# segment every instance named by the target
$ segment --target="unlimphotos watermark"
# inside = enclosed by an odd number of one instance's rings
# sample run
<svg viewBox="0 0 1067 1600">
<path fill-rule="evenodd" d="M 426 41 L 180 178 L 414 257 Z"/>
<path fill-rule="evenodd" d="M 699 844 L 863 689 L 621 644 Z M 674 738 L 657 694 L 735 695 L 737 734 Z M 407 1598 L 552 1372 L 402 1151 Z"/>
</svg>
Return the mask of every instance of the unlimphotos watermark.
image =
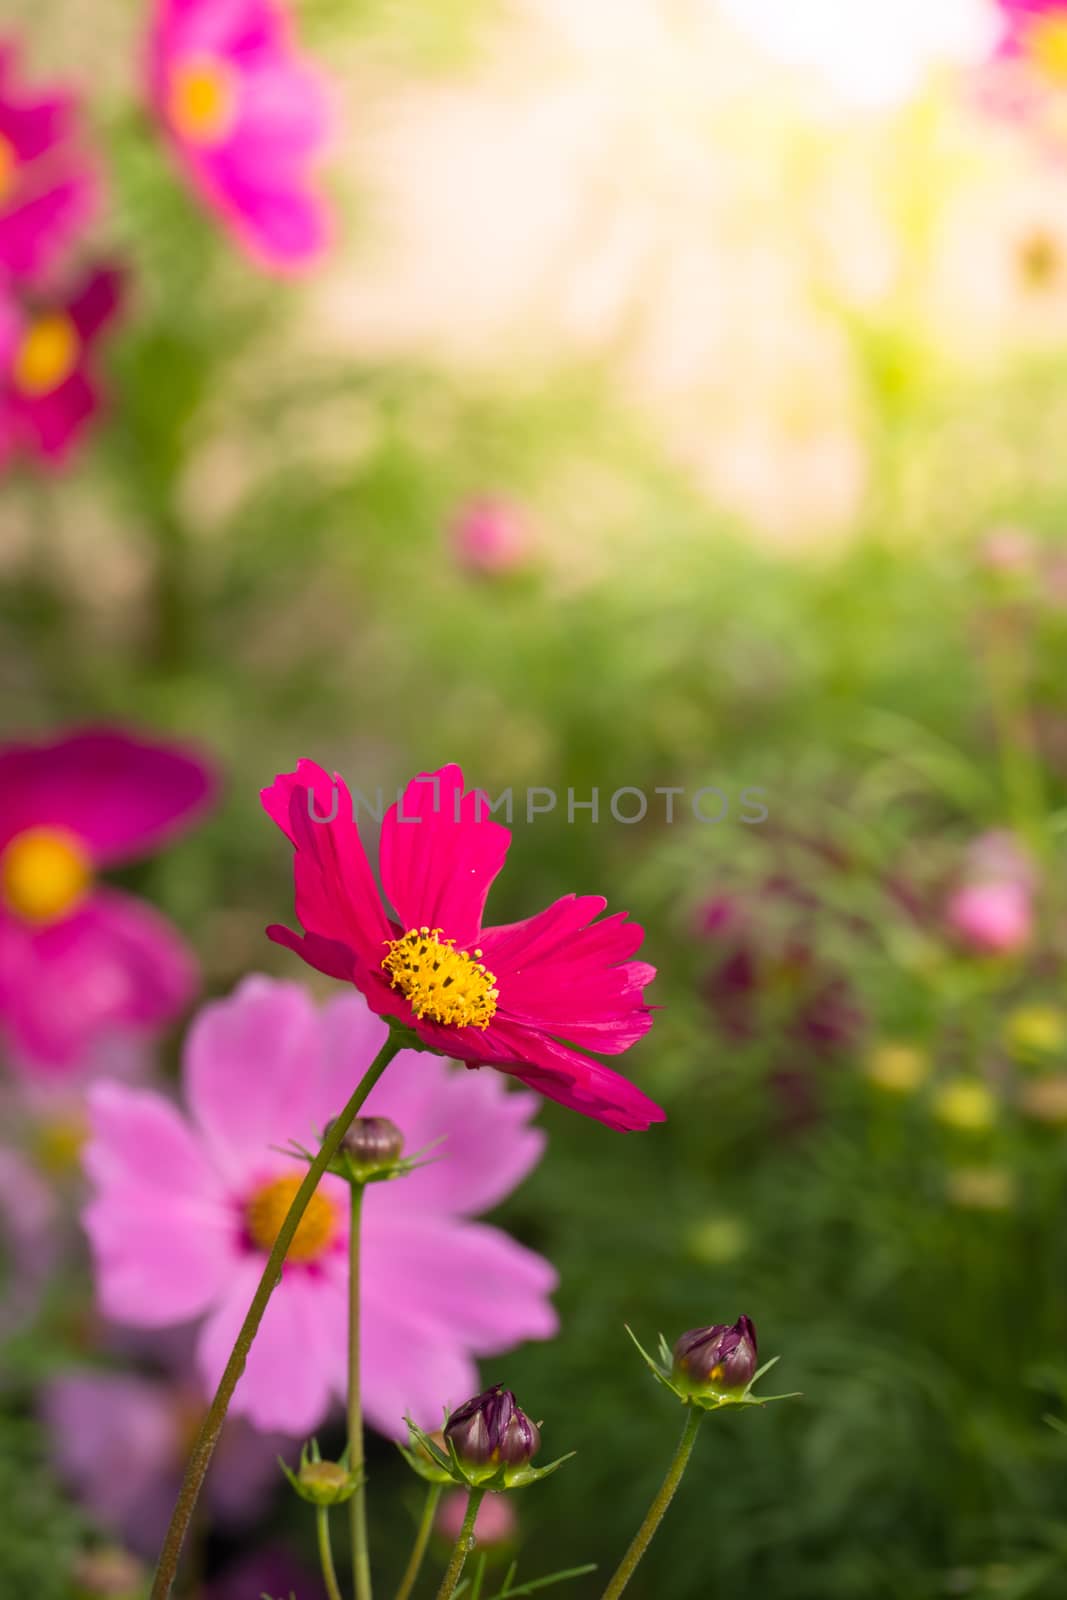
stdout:
<svg viewBox="0 0 1067 1600">
<path fill-rule="evenodd" d="M 739 790 L 734 807 L 725 788 L 709 785 L 690 792 L 683 786 L 656 786 L 651 795 L 639 786 L 624 785 L 609 792 L 593 786 L 587 797 L 569 786 L 563 793 L 550 786 L 531 786 L 517 792 L 510 786 L 494 799 L 481 790 L 471 793 L 473 821 L 495 818 L 513 826 L 517 812 L 529 824 L 552 813 L 572 824 L 579 820 L 596 824 L 609 820 L 622 825 L 634 825 L 649 817 L 670 824 L 691 818 L 698 823 L 714 825 L 733 819 L 749 826 L 765 822 L 769 815 L 764 786 L 747 786 Z M 380 824 L 386 808 L 384 791 L 378 786 L 372 800 L 358 787 L 349 796 L 351 815 L 347 820 L 357 820 L 362 812 Z M 438 815 L 450 808 L 454 822 L 462 820 L 463 795 L 456 789 L 450 802 L 443 798 L 438 774 L 419 777 L 414 783 L 432 786 L 431 814 Z M 320 813 L 312 790 L 307 791 L 308 814 L 313 822 L 325 824 L 336 820 L 340 812 L 341 790 L 333 783 L 330 809 Z M 396 791 L 396 822 L 403 824 L 421 824 L 425 814 L 407 815 L 404 807 L 406 788 Z"/>
</svg>

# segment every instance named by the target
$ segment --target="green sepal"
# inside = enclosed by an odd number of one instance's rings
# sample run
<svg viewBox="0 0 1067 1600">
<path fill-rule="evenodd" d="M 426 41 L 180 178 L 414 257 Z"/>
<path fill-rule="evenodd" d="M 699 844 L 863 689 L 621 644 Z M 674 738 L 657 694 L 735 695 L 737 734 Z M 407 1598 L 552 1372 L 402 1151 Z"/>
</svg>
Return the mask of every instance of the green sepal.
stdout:
<svg viewBox="0 0 1067 1600">
<path fill-rule="evenodd" d="M 461 1462 L 451 1441 L 447 1439 L 445 1451 L 407 1416 L 405 1420 L 409 1433 L 409 1446 L 398 1445 L 401 1454 L 415 1472 L 426 1481 L 438 1484 L 451 1483 L 463 1489 L 477 1488 L 492 1492 L 504 1492 L 526 1486 L 550 1475 L 576 1453 L 571 1452 L 542 1467 L 535 1467 L 528 1463 L 518 1466 L 507 1464 L 476 1467 Z"/>
<path fill-rule="evenodd" d="M 330 1506 L 346 1502 L 365 1481 L 364 1473 L 349 1471 L 347 1446 L 338 1462 L 323 1462 L 317 1441 L 314 1437 L 310 1442 L 303 1445 L 297 1472 L 293 1471 L 282 1458 L 278 1458 L 281 1469 L 299 1497 L 315 1506 Z M 315 1469 L 335 1468 L 333 1475 L 319 1477 Z"/>
</svg>

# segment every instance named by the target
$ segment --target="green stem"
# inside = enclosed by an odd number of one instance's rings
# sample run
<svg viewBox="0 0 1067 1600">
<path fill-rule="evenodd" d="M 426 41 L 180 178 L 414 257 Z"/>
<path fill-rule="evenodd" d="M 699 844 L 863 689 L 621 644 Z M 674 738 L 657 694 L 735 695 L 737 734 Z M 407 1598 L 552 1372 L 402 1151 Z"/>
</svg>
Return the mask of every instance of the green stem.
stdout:
<svg viewBox="0 0 1067 1600">
<path fill-rule="evenodd" d="M 150 1600 L 168 1600 L 176 1578 L 183 1542 L 234 1391 L 244 1369 L 248 1354 L 271 1296 L 281 1279 L 285 1258 L 307 1207 L 326 1168 L 336 1154 L 347 1129 L 382 1073 L 404 1043 L 391 1032 L 342 1112 L 331 1125 L 292 1202 L 275 1240 L 258 1286 L 192 1450 L 158 1562 Z"/>
<path fill-rule="evenodd" d="M 329 1509 L 325 1506 L 318 1506 L 316 1512 L 318 1550 L 325 1588 L 329 1600 L 343 1600 L 333 1559 L 329 1528 Z"/>
<path fill-rule="evenodd" d="M 409 1562 L 395 1596 L 395 1600 L 408 1600 L 417 1580 L 431 1533 L 434 1519 L 442 1491 L 442 1485 L 432 1482 L 429 1487 Z"/>
<path fill-rule="evenodd" d="M 354 1592 L 357 1600 L 371 1600 L 372 1593 L 368 1546 L 365 1489 L 363 1481 L 364 1449 L 361 1403 L 360 1352 L 360 1235 L 364 1184 L 353 1181 L 351 1190 L 349 1249 L 348 1395 L 347 1399 L 348 1461 L 350 1470 L 358 1475 L 359 1483 L 349 1502 Z"/>
<path fill-rule="evenodd" d="M 438 1591 L 437 1600 L 451 1600 L 460 1578 L 467 1555 L 474 1542 L 473 1531 L 478 1510 L 485 1491 L 481 1488 L 471 1488 L 464 1518 L 448 1567 Z"/>
<path fill-rule="evenodd" d="M 700 1424 L 705 1414 L 700 1407 L 690 1406 L 684 1429 L 673 1459 L 664 1480 L 627 1552 L 602 1596 L 602 1600 L 615 1600 L 622 1594 L 658 1528 L 680 1482 L 690 1457 Z"/>
</svg>

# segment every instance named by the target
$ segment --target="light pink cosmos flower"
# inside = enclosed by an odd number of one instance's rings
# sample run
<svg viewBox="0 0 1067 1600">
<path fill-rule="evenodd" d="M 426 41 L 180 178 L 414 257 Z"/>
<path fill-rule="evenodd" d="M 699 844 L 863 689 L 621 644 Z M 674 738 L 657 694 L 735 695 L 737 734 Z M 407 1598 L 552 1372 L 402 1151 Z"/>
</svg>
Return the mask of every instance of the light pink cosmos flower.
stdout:
<svg viewBox="0 0 1067 1600">
<path fill-rule="evenodd" d="M 277 0 L 157 0 L 149 53 L 149 86 L 152 102 L 178 160 L 194 188 L 258 264 L 273 271 L 295 271 L 315 264 L 327 248 L 330 230 L 326 211 L 309 174 L 328 135 L 326 97 L 322 84 L 297 53 L 288 16 Z"/>
<path fill-rule="evenodd" d="M 1017 839 L 1006 830 L 993 830 L 977 837 L 967 849 L 961 881 L 946 901 L 945 917 L 951 931 L 961 943 L 979 955 L 1008 955 L 1024 949 L 1032 939 L 1034 923 L 1033 896 L 1035 885 L 1035 863 Z"/>
<path fill-rule="evenodd" d="M 383 818 L 380 845 L 380 877 L 396 918 L 389 916 L 370 870 L 345 783 L 307 759 L 291 774 L 280 775 L 262 795 L 264 808 L 295 845 L 296 912 L 306 931 L 303 936 L 276 924 L 267 933 L 327 975 L 355 984 L 377 1014 L 397 1018 L 433 1050 L 474 1067 L 489 1065 L 512 1075 L 552 1099 L 622 1130 L 644 1129 L 665 1115 L 638 1087 L 585 1052 L 620 1054 L 645 1034 L 653 1021 L 642 992 L 655 976 L 654 967 L 631 959 L 644 932 L 621 912 L 596 922 L 607 903 L 601 896 L 565 896 L 526 921 L 483 929 L 482 918 L 488 891 L 503 865 L 511 838 L 509 829 L 491 820 L 485 794 L 464 791 L 463 773 L 455 764 L 416 778 Z"/>
<path fill-rule="evenodd" d="M 49 272 L 92 217 L 97 201 L 97 179 L 81 143 L 74 98 L 63 91 L 32 92 L 21 87 L 16 80 L 16 55 L 13 43 L 0 40 L 0 275 L 17 280 L 36 279 Z"/>
<path fill-rule="evenodd" d="M 0 1026 L 13 1055 L 24 1066 L 44 1074 L 78 1069 L 97 1042 L 118 1032 L 144 1035 L 165 1026 L 189 1002 L 197 984 L 194 958 L 168 922 L 142 901 L 96 882 L 97 870 L 136 860 L 155 851 L 192 822 L 213 798 L 214 777 L 201 758 L 178 745 L 145 742 L 117 729 L 80 730 L 49 741 L 0 746 Z"/>
<path fill-rule="evenodd" d="M 189 1450 L 206 1406 L 195 1385 L 115 1371 L 87 1369 L 65 1373 L 46 1383 L 40 1405 L 50 1434 L 52 1455 L 58 1474 L 105 1529 L 123 1540 L 128 1548 L 147 1558 L 156 1554 L 167 1526 Z M 206 1488 L 207 1507 L 217 1522 L 237 1527 L 255 1517 L 279 1483 L 278 1452 L 292 1456 L 292 1443 L 282 1436 L 261 1434 L 239 1418 L 226 1421 Z"/>
<path fill-rule="evenodd" d="M 482 498 L 471 502 L 462 508 L 452 527 L 452 546 L 456 561 L 470 572 L 489 577 L 501 576 L 521 568 L 529 558 L 531 547 L 530 531 L 522 511 L 507 501 L 490 498 Z"/>
<path fill-rule="evenodd" d="M 9 295 L 0 308 L 0 468 L 17 455 L 28 456 L 54 468 L 64 465 L 102 405 L 102 398 L 94 373 L 94 347 L 121 307 L 122 275 L 112 268 L 94 268 L 84 275 L 65 297 L 37 301 L 32 309 L 17 303 Z"/>
<path fill-rule="evenodd" d="M 98 1297 L 105 1315 L 121 1323 L 160 1327 L 204 1317 L 195 1359 L 204 1385 L 215 1388 L 303 1169 L 277 1147 L 292 1139 L 315 1146 L 387 1034 L 357 995 L 340 996 L 320 1013 L 300 987 L 256 977 L 245 980 L 230 999 L 204 1007 L 190 1033 L 184 1059 L 185 1116 L 158 1094 L 102 1083 L 91 1094 L 92 1137 L 84 1161 L 96 1193 L 84 1216 L 95 1258 Z M 544 1136 L 527 1126 L 538 1105 L 534 1096 L 511 1093 L 493 1076 L 474 1077 L 409 1051 L 398 1056 L 366 1103 L 367 1114 L 388 1116 L 401 1128 L 410 1153 L 443 1138 L 431 1165 L 366 1193 L 361 1247 L 362 1367 L 366 1415 L 381 1431 L 400 1438 L 405 1412 L 428 1429 L 440 1425 L 442 1406 L 459 1404 L 478 1382 L 473 1359 L 554 1334 L 558 1322 L 547 1297 L 557 1278 L 549 1264 L 496 1229 L 469 1219 L 505 1196 L 540 1158 Z M 304 1216 L 230 1408 L 260 1427 L 303 1436 L 317 1427 L 346 1386 L 348 1189 L 344 1181 L 327 1173 Z"/>
</svg>

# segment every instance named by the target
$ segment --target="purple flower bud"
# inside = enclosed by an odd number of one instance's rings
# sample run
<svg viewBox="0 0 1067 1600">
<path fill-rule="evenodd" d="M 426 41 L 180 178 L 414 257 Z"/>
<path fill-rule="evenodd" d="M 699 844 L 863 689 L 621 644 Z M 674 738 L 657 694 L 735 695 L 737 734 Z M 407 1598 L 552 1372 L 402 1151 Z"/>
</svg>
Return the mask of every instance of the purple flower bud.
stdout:
<svg viewBox="0 0 1067 1600">
<path fill-rule="evenodd" d="M 451 1414 L 444 1430 L 445 1438 L 450 1441 L 462 1465 L 478 1468 L 490 1466 L 521 1466 L 529 1462 L 539 1449 L 541 1441 L 538 1427 L 518 1407 L 513 1393 L 498 1384 L 464 1404 Z"/>
<path fill-rule="evenodd" d="M 356 1117 L 345 1134 L 341 1148 L 359 1167 L 376 1168 L 392 1165 L 398 1160 L 403 1150 L 404 1140 L 402 1132 L 391 1119 L 381 1116 Z"/>
<path fill-rule="evenodd" d="M 757 1339 L 754 1324 L 743 1314 L 734 1325 L 713 1325 L 684 1333 L 676 1342 L 673 1353 L 675 1379 L 696 1389 L 711 1389 L 726 1393 L 745 1389 L 755 1375 L 757 1368 Z"/>
</svg>

